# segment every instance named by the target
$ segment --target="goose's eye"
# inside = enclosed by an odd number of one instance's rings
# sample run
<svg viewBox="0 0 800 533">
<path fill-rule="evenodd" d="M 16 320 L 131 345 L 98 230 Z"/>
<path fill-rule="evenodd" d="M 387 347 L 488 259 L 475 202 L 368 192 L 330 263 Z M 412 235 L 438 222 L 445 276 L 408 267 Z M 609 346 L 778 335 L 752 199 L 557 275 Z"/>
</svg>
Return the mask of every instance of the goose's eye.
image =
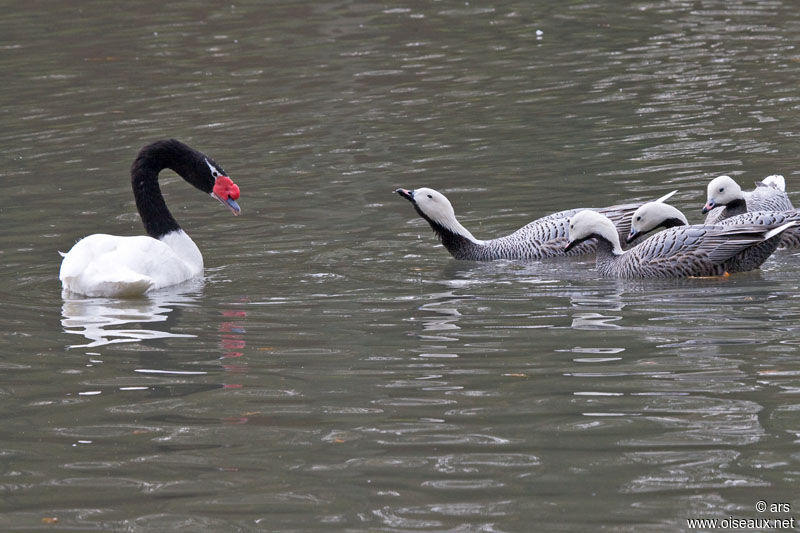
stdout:
<svg viewBox="0 0 800 533">
<path fill-rule="evenodd" d="M 636 221 L 640 221 L 642 217 L 641 216 L 637 216 L 636 219 Z"/>
<path fill-rule="evenodd" d="M 433 198 L 431 194 L 429 194 L 426 196 L 430 199 L 431 199 Z"/>
<path fill-rule="evenodd" d="M 723 192 L 724 190 L 724 188 L 720 188 L 719 191 L 719 192 Z"/>
</svg>

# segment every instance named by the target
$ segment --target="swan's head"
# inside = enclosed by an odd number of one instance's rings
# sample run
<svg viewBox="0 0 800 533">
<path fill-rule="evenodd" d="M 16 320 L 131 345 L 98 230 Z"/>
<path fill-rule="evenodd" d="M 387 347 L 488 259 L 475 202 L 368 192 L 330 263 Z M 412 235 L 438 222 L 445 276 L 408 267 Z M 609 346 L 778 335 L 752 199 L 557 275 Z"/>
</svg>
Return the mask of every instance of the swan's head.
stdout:
<svg viewBox="0 0 800 533">
<path fill-rule="evenodd" d="M 741 188 L 730 176 L 722 175 L 712 180 L 707 187 L 707 201 L 702 210 L 703 214 L 707 213 L 716 207 L 721 206 L 725 206 L 735 201 L 745 199 Z"/>
<path fill-rule="evenodd" d="M 451 203 L 444 195 L 431 188 L 422 188 L 411 190 L 399 188 L 395 192 L 410 201 L 420 215 L 428 221 L 436 232 L 440 234 L 443 230 L 469 239 L 475 242 L 480 242 L 467 230 L 457 220 Z"/>
<path fill-rule="evenodd" d="M 608 241 L 612 246 L 615 253 L 619 254 L 623 253 L 619 241 L 619 237 L 616 228 L 611 220 L 603 214 L 590 210 L 584 210 L 577 213 L 570 218 L 569 223 L 569 242 L 563 251 L 567 252 L 577 245 L 589 239 L 596 238 Z"/>
<path fill-rule="evenodd" d="M 631 230 L 625 242 L 631 243 L 640 237 L 660 227 L 668 228 L 677 226 L 688 225 L 686 217 L 676 208 L 668 204 L 659 201 L 645 203 L 636 210 L 632 216 L 631 221 Z"/>
<path fill-rule="evenodd" d="M 169 168 L 195 187 L 217 199 L 232 211 L 234 215 L 239 215 L 241 210 L 236 201 L 239 196 L 239 189 L 227 175 L 220 165 L 204 154 L 175 139 L 161 139 L 142 148 L 133 163 L 131 169 L 132 184 L 135 190 L 151 187 L 149 184 L 156 182 L 158 174 L 163 168 Z M 155 191 L 148 193 L 160 196 L 160 191 L 156 184 Z"/>
<path fill-rule="evenodd" d="M 206 157 L 205 161 L 209 174 L 209 178 L 213 184 L 210 194 L 214 198 L 218 200 L 224 205 L 228 207 L 234 215 L 238 216 L 241 212 L 240 207 L 236 201 L 240 195 L 239 187 L 225 174 L 224 170 L 211 159 Z"/>
</svg>

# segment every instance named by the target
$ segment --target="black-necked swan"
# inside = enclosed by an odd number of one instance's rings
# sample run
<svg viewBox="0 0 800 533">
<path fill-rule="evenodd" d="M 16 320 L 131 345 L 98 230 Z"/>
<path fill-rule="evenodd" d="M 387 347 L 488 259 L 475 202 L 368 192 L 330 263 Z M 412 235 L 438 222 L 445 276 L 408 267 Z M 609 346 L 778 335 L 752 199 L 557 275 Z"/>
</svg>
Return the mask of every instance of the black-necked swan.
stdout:
<svg viewBox="0 0 800 533">
<path fill-rule="evenodd" d="M 94 234 L 79 240 L 63 258 L 59 275 L 64 291 L 95 297 L 128 297 L 176 284 L 201 275 L 203 271 L 203 260 L 201 252 L 192 240 L 180 227 L 167 208 L 158 183 L 159 172 L 165 168 L 171 169 L 192 185 L 226 205 L 234 215 L 239 215 L 241 210 L 236 201 L 239 197 L 239 188 L 213 159 L 175 139 L 157 141 L 142 148 L 131 166 L 131 181 L 137 208 L 148 236 L 119 236 L 104 234 Z"/>
<path fill-rule="evenodd" d="M 422 188 L 411 190 L 400 188 L 394 192 L 410 201 L 419 215 L 428 222 L 443 244 L 454 258 L 463 260 L 488 261 L 501 259 L 522 260 L 538 260 L 556 256 L 589 254 L 595 252 L 596 242 L 588 241 L 565 252 L 567 242 L 569 217 L 582 209 L 572 209 L 551 214 L 537 219 L 508 235 L 490 240 L 478 240 L 465 228 L 457 220 L 451 203 L 444 195 L 434 189 Z M 597 209 L 613 220 L 623 237 L 627 235 L 630 227 L 630 216 L 642 203 L 633 203 Z M 655 201 L 665 201 L 677 191 L 673 191 Z"/>
<path fill-rule="evenodd" d="M 707 214 L 705 224 L 714 224 L 729 217 L 752 211 L 782 211 L 794 209 L 785 191 L 785 178 L 780 175 L 771 175 L 756 183 L 754 191 L 744 191 L 730 176 L 724 175 L 711 180 L 707 186 L 707 200 L 702 209 L 702 214 Z"/>
<path fill-rule="evenodd" d="M 588 239 L 594 239 L 598 242 L 596 263 L 598 272 L 603 276 L 627 279 L 650 278 L 673 278 L 699 276 L 715 276 L 757 268 L 772 252 L 748 254 L 748 251 L 771 240 L 771 251 L 775 248 L 782 232 L 799 223 L 795 221 L 782 224 L 694 225 L 672 227 L 654 235 L 626 251 L 622 250 L 618 233 L 612 221 L 599 212 L 584 210 L 570 218 L 568 250 Z"/>
</svg>

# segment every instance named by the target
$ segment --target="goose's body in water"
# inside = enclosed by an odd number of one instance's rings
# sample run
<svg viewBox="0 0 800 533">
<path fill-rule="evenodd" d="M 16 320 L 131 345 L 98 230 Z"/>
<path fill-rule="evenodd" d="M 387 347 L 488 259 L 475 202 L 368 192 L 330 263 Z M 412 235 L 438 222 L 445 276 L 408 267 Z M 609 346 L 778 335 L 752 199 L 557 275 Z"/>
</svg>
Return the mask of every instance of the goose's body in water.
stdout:
<svg viewBox="0 0 800 533">
<path fill-rule="evenodd" d="M 752 250 L 764 244 L 767 249 L 774 250 L 782 232 L 797 225 L 797 220 L 781 224 L 748 224 L 680 226 L 672 227 L 654 235 L 626 251 L 622 251 L 618 233 L 612 222 L 601 214 L 593 211 L 583 211 L 570 218 L 568 248 L 578 245 L 588 239 L 597 239 L 597 270 L 602 276 L 629 279 L 654 278 L 673 278 L 697 276 L 715 276 L 758 268 L 770 254 Z"/>
<path fill-rule="evenodd" d="M 148 236 L 119 236 L 104 234 L 94 234 L 79 240 L 63 258 L 59 275 L 64 292 L 96 297 L 130 297 L 179 283 L 203 275 L 203 258 L 201 252 L 192 240 L 180 227 L 168 210 L 158 184 L 158 173 L 165 168 L 171 169 L 197 188 L 223 203 L 237 216 L 241 211 L 238 205 L 239 189 L 215 161 L 175 139 L 156 142 L 142 148 L 131 167 L 131 180 L 137 207 Z"/>
<path fill-rule="evenodd" d="M 668 228 L 678 226 L 688 226 L 689 224 L 683 213 L 672 205 L 659 202 L 650 202 L 643 205 L 636 210 L 632 216 L 630 233 L 626 240 L 630 244 L 650 232 L 659 228 Z M 793 209 L 786 211 L 758 211 L 748 212 L 723 219 L 717 223 L 723 226 L 750 225 L 775 226 L 794 221 L 800 221 L 800 210 Z M 763 243 L 747 251 L 747 255 L 764 254 L 764 259 L 773 253 L 776 248 L 800 248 L 800 226 L 793 226 L 782 232 L 779 239 Z"/>
<path fill-rule="evenodd" d="M 670 204 L 650 202 L 643 205 L 632 215 L 630 234 L 626 240 L 629 244 L 655 229 L 682 226 L 690 227 L 682 212 Z M 800 226 L 792 226 L 785 230 L 777 237 L 766 240 L 747 248 L 729 259 L 726 266 L 728 272 L 740 272 L 757 268 L 779 247 L 796 247 L 800 241 Z M 773 228 L 787 223 L 800 221 L 800 210 L 789 211 L 762 211 L 748 212 L 721 220 L 716 226 L 762 226 L 766 228 Z M 702 229 L 709 229 L 716 225 L 702 225 L 690 226 Z"/>
<path fill-rule="evenodd" d="M 754 191 L 744 191 L 730 176 L 724 175 L 711 180 L 707 187 L 707 198 L 706 203 L 702 209 L 702 214 L 707 214 L 705 224 L 716 224 L 727 218 L 748 212 L 757 211 L 784 211 L 794 209 L 785 191 L 785 178 L 780 175 L 771 175 L 756 183 Z"/>
<path fill-rule="evenodd" d="M 453 257 L 461 260 L 488 261 L 501 259 L 520 260 L 537 260 L 566 255 L 575 256 L 593 253 L 597 247 L 595 241 L 586 241 L 565 252 L 565 247 L 567 243 L 569 218 L 582 209 L 571 209 L 551 214 L 537 219 L 508 235 L 490 240 L 479 240 L 457 220 L 451 202 L 442 194 L 434 189 L 422 188 L 411 190 L 399 188 L 395 192 L 410 201 L 419 215 L 428 222 L 443 244 Z M 629 232 L 631 214 L 642 204 L 632 203 L 596 209 L 616 223 L 623 238 Z M 656 201 L 663 201 L 672 196 L 673 192 Z"/>
</svg>

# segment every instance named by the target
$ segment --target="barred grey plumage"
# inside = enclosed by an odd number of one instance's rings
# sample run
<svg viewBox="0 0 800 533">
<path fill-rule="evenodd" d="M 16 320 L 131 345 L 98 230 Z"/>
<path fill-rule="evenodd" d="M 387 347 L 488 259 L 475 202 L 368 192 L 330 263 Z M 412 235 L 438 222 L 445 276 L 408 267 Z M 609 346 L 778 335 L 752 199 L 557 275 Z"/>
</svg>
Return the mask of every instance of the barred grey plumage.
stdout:
<svg viewBox="0 0 800 533">
<path fill-rule="evenodd" d="M 629 279 L 646 278 L 671 278 L 695 276 L 712 276 L 758 268 L 768 255 L 753 253 L 745 256 L 741 255 L 753 247 L 770 240 L 776 241 L 783 231 L 798 224 L 796 220 L 783 224 L 762 225 L 752 224 L 679 226 L 670 228 L 647 239 L 638 245 L 626 251 L 621 250 L 618 233 L 612 222 L 601 214 L 591 211 L 582 211 L 570 219 L 569 247 L 578 245 L 586 239 L 597 238 L 597 269 L 604 276 Z"/>
<path fill-rule="evenodd" d="M 785 179 L 780 175 L 771 175 L 756 183 L 756 188 L 752 191 L 742 191 L 741 187 L 730 177 L 724 175 L 714 179 L 707 185 L 707 201 L 701 212 L 707 215 L 705 224 L 715 224 L 729 217 L 753 211 L 782 211 L 794 209 L 785 191 Z"/>
<path fill-rule="evenodd" d="M 421 188 L 416 190 L 398 189 L 394 191 L 411 202 L 419 215 L 428 222 L 443 244 L 454 258 L 463 260 L 486 261 L 506 259 L 538 260 L 556 256 L 589 254 L 595 251 L 597 244 L 593 241 L 587 241 L 565 253 L 564 249 L 567 243 L 569 218 L 582 209 L 572 209 L 551 214 L 533 221 L 507 236 L 489 240 L 478 240 L 457 221 L 451 204 L 447 198 L 437 191 L 429 188 Z M 620 205 L 597 209 L 619 226 L 622 235 L 626 235 L 630 227 L 630 216 L 641 203 Z M 674 192 L 659 200 L 667 199 Z"/>
<path fill-rule="evenodd" d="M 688 225 L 686 218 L 678 209 L 668 204 L 651 202 L 643 205 L 633 213 L 631 223 L 631 232 L 626 240 L 629 244 L 639 237 L 659 227 L 671 227 L 683 225 Z M 800 210 L 794 209 L 786 211 L 757 211 L 740 214 L 721 220 L 718 224 L 723 226 L 744 224 L 770 226 L 780 225 L 792 221 L 800 221 Z M 764 259 L 773 253 L 775 248 L 795 248 L 800 247 L 800 226 L 790 228 L 783 232 L 776 242 L 762 243 L 746 254 L 765 254 Z"/>
<path fill-rule="evenodd" d="M 792 209 L 787 211 L 757 211 L 745 213 L 722 220 L 720 224 L 724 225 L 745 224 L 756 224 L 767 225 L 780 224 L 791 221 L 800 221 L 800 209 Z M 796 248 L 800 247 L 800 226 L 796 226 L 788 229 L 782 233 L 778 244 L 778 248 Z"/>
</svg>

